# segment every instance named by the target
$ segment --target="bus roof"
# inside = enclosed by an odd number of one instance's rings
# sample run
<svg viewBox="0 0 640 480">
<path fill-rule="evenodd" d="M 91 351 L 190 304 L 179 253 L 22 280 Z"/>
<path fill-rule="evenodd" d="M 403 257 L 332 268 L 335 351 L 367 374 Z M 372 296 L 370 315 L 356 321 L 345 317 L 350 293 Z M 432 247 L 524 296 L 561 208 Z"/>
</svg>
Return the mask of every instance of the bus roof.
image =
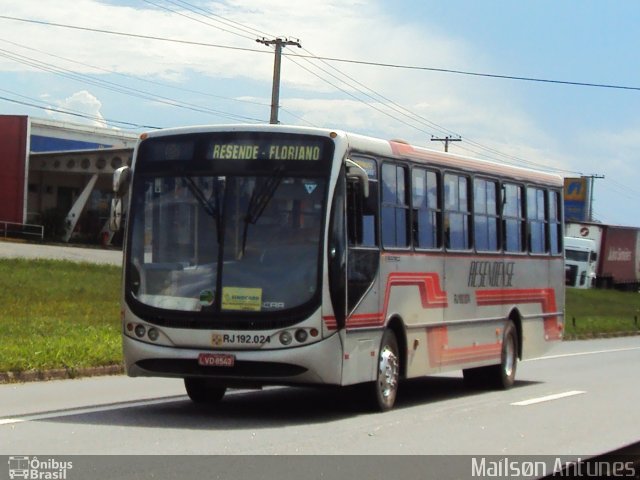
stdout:
<svg viewBox="0 0 640 480">
<path fill-rule="evenodd" d="M 277 131 L 284 133 L 294 133 L 316 135 L 326 135 L 335 138 L 341 138 L 349 149 L 364 153 L 413 161 L 427 165 L 434 165 L 445 169 L 448 167 L 491 176 L 507 177 L 522 181 L 527 181 L 549 185 L 561 188 L 564 183 L 562 176 L 553 173 L 521 167 L 449 153 L 412 145 L 406 142 L 397 140 L 386 140 L 348 132 L 323 128 L 283 125 L 253 124 L 232 124 L 228 125 L 207 125 L 170 128 L 157 130 L 142 134 L 140 138 L 149 138 L 158 136 L 214 132 L 252 131 L 256 132 Z"/>
</svg>

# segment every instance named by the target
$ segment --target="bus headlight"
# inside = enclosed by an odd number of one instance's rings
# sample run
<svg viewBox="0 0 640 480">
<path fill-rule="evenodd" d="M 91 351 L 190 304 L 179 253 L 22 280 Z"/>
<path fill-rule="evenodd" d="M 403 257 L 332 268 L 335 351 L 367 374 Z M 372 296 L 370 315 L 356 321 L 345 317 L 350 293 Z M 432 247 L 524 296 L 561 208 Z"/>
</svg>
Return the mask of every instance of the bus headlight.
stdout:
<svg viewBox="0 0 640 480">
<path fill-rule="evenodd" d="M 139 324 L 135 326 L 135 330 L 134 330 L 137 337 L 142 338 L 143 338 L 146 332 L 144 325 Z"/>
<path fill-rule="evenodd" d="M 159 337 L 159 331 L 155 328 L 150 328 L 147 334 L 150 340 L 155 342 Z"/>
<path fill-rule="evenodd" d="M 282 331 L 284 332 L 280 333 L 279 338 L 280 342 L 284 345 L 290 345 L 292 341 L 292 337 L 291 333 L 287 331 Z"/>
<path fill-rule="evenodd" d="M 295 333 L 295 337 L 296 341 L 300 343 L 304 343 L 307 339 L 308 338 L 308 334 L 306 330 L 302 329 L 298 329 Z"/>
</svg>

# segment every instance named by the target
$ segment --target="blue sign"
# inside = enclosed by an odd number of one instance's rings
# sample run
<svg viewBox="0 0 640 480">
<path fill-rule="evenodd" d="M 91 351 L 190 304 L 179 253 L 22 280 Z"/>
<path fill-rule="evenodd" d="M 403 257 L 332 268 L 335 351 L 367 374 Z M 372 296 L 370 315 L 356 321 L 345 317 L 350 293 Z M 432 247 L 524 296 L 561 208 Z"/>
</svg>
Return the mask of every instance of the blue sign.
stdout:
<svg viewBox="0 0 640 480">
<path fill-rule="evenodd" d="M 588 214 L 587 202 L 588 194 L 588 183 L 586 177 L 581 177 L 577 178 L 564 178 L 564 198 L 565 220 L 570 221 L 586 221 Z"/>
</svg>

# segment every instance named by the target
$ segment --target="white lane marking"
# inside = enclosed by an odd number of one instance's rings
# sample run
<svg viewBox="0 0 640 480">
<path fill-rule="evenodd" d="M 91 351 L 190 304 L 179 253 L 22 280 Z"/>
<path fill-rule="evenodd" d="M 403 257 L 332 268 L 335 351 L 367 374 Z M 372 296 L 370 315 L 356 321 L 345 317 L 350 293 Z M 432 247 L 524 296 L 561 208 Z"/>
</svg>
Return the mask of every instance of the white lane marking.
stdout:
<svg viewBox="0 0 640 480">
<path fill-rule="evenodd" d="M 34 414 L 3 418 L 0 418 L 0 426 L 16 424 L 31 421 L 36 421 L 92 413 L 97 413 L 123 409 L 146 406 L 157 405 L 179 401 L 189 397 L 179 396 L 160 399 L 141 401 L 125 402 L 92 407 L 88 407 L 73 409 Z"/>
<path fill-rule="evenodd" d="M 624 352 L 627 351 L 640 350 L 640 347 L 627 347 L 629 348 L 624 348 L 594 351 L 565 354 L 554 355 L 546 356 L 524 360 L 526 362 L 544 360 L 563 358 L 569 357 L 589 355 L 608 353 Z"/>
<path fill-rule="evenodd" d="M 586 393 L 585 391 L 571 391 L 567 392 L 540 397 L 530 399 L 518 402 L 511 403 L 511 405 L 518 406 L 526 406 L 539 403 L 550 401 Z"/>
</svg>

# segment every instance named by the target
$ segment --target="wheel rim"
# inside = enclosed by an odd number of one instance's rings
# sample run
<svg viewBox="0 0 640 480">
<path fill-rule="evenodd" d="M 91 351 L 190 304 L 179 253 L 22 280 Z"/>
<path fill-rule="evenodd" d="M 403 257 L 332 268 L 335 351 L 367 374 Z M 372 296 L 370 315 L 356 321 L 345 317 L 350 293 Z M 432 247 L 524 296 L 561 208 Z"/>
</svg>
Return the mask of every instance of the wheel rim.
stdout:
<svg viewBox="0 0 640 480">
<path fill-rule="evenodd" d="M 399 373 L 399 367 L 398 358 L 395 352 L 387 344 L 384 348 L 380 355 L 379 370 L 379 376 L 378 380 L 380 395 L 385 404 L 393 403 L 397 389 Z"/>
<path fill-rule="evenodd" d="M 511 377 L 514 373 L 515 361 L 515 348 L 513 336 L 509 335 L 506 340 L 505 349 L 504 372 L 507 377 Z"/>
</svg>

